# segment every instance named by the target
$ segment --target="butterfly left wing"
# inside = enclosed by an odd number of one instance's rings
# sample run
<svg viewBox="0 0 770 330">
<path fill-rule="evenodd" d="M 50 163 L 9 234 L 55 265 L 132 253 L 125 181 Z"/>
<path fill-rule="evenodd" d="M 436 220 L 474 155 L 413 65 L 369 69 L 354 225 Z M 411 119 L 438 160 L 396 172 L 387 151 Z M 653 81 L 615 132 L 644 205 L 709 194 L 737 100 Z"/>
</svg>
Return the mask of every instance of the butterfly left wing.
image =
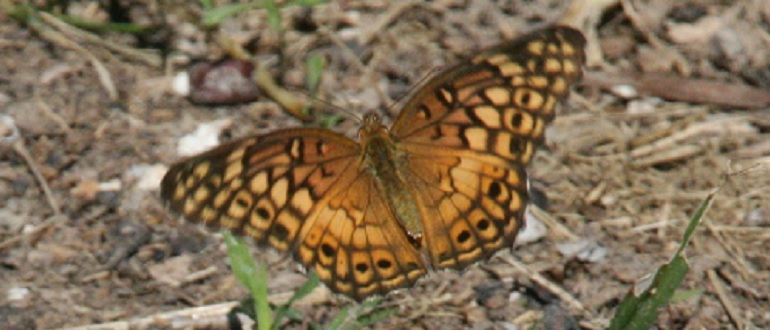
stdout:
<svg viewBox="0 0 770 330">
<path fill-rule="evenodd" d="M 278 131 L 273 133 L 247 138 L 221 145 L 209 151 L 174 164 L 165 175 L 161 184 L 161 197 L 168 202 L 171 209 L 178 212 L 188 220 L 201 223 L 211 227 L 220 227 L 253 237 L 260 245 L 269 245 L 281 251 L 287 251 L 294 248 L 305 219 L 321 200 L 341 182 L 350 181 L 350 176 L 344 175 L 354 167 L 359 154 L 359 145 L 346 137 L 327 130 L 303 128 Z"/>
<path fill-rule="evenodd" d="M 410 285 L 426 272 L 426 266 L 387 206 L 384 198 L 374 186 L 370 172 L 360 170 L 360 144 L 328 130 L 303 128 L 282 131 L 231 142 L 173 165 L 162 181 L 161 197 L 169 203 L 170 208 L 182 214 L 186 219 L 213 227 L 221 227 L 250 236 L 262 245 L 268 245 L 280 251 L 290 251 L 301 264 L 317 273 L 319 277 L 331 290 L 359 300 L 375 294 L 384 294 L 394 289 Z"/>
<path fill-rule="evenodd" d="M 460 269 L 491 254 L 504 246 L 510 246 L 522 225 L 527 198 L 527 181 L 525 167 L 532 159 L 535 149 L 542 141 L 546 123 L 553 119 L 556 104 L 567 96 L 570 84 L 580 78 L 585 40 L 579 31 L 566 27 L 556 27 L 535 32 L 487 51 L 433 78 L 410 99 L 391 130 L 393 136 L 410 156 L 408 170 L 414 190 L 422 192 L 416 195 L 422 218 L 427 251 L 434 267 Z"/>
</svg>

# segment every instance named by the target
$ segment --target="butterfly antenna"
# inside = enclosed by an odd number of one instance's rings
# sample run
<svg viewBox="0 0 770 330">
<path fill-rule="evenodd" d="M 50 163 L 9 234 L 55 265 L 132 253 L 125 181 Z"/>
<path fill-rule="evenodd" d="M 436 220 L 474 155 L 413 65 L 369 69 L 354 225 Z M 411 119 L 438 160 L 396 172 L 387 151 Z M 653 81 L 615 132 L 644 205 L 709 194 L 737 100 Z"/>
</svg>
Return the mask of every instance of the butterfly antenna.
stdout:
<svg viewBox="0 0 770 330">
<path fill-rule="evenodd" d="M 307 106 L 311 108 L 317 103 L 321 104 L 327 108 L 335 110 L 335 112 L 340 112 L 345 113 L 349 117 L 354 120 L 360 123 L 363 123 L 363 117 L 359 114 L 353 112 L 345 108 L 338 106 L 313 95 L 311 95 L 308 91 L 295 88 L 291 87 L 287 87 L 287 89 L 297 92 L 301 94 L 308 98 L 312 102 Z"/>
<path fill-rule="evenodd" d="M 389 114 L 397 105 L 401 105 L 407 98 L 415 93 L 422 87 L 432 78 L 438 73 L 442 71 L 446 67 L 442 65 L 433 68 L 427 73 L 421 77 L 419 81 L 411 86 L 410 92 L 400 96 L 394 103 L 389 106 L 386 110 Z"/>
</svg>

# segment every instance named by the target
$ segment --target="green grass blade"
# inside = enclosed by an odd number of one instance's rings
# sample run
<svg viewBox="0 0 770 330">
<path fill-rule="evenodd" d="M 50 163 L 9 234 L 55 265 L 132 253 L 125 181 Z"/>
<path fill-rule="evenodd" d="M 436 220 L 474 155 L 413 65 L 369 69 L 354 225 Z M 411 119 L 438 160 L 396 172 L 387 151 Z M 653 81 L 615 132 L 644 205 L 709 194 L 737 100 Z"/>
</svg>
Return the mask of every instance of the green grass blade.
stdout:
<svg viewBox="0 0 770 330">
<path fill-rule="evenodd" d="M 703 216 L 712 202 L 716 192 L 715 190 L 704 200 L 690 221 L 684 233 L 680 246 L 669 263 L 660 267 L 656 273 L 650 286 L 637 296 L 632 289 L 620 304 L 614 316 L 608 329 L 613 330 L 625 329 L 632 330 L 649 330 L 658 318 L 659 310 L 667 305 L 684 278 L 689 266 L 682 255 Z"/>
<path fill-rule="evenodd" d="M 284 304 L 280 306 L 276 309 L 274 324 L 275 326 L 279 325 L 284 317 L 290 312 L 290 308 L 293 303 L 298 300 L 308 295 L 321 282 L 315 273 L 311 273 L 306 282 L 300 287 L 295 290 L 291 298 Z"/>
<path fill-rule="evenodd" d="M 62 15 L 57 15 L 56 17 L 69 24 L 79 28 L 100 33 L 109 32 L 116 32 L 138 34 L 144 33 L 150 31 L 152 27 L 143 26 L 130 23 L 116 23 L 110 22 L 104 23 L 91 21 L 72 16 Z"/>
<path fill-rule="evenodd" d="M 314 289 L 319 285 L 320 281 L 316 273 L 311 273 L 308 278 L 306 282 L 300 287 L 296 289 L 292 297 L 289 301 L 292 303 L 307 296 Z"/>
<path fill-rule="evenodd" d="M 286 2 L 283 7 L 294 6 L 301 6 L 305 7 L 314 6 L 326 3 L 326 1 L 322 0 L 293 0 Z"/>
<path fill-rule="evenodd" d="M 242 12 L 255 8 L 262 8 L 265 6 L 263 2 L 250 2 L 246 3 L 239 3 L 221 6 L 221 7 L 214 8 L 204 11 L 201 22 L 204 27 L 210 28 L 219 25 L 224 19 Z"/>
<path fill-rule="evenodd" d="M 267 16 L 268 24 L 272 30 L 276 32 L 280 35 L 282 34 L 283 30 L 281 23 L 281 17 L 279 9 L 274 0 L 266 0 L 264 3 L 264 7 L 267 12 Z"/>
<path fill-rule="evenodd" d="M 343 120 L 343 116 L 336 114 L 331 114 L 327 115 L 322 115 L 319 121 L 319 126 L 323 128 L 332 128 L 337 126 Z"/>
<path fill-rule="evenodd" d="M 364 327 L 368 327 L 377 323 L 379 323 L 398 312 L 398 307 L 390 307 L 388 308 L 384 308 L 376 309 L 368 313 L 361 315 L 357 318 L 357 322 L 359 326 Z"/>
<path fill-rule="evenodd" d="M 255 304 L 255 313 L 259 329 L 270 329 L 272 323 L 270 306 L 268 302 L 267 275 L 266 266 L 261 263 L 255 263 L 247 247 L 240 238 L 233 235 L 228 231 L 223 231 L 224 240 L 228 248 L 228 255 L 232 269 L 237 279 L 248 289 L 254 300 Z"/>
<path fill-rule="evenodd" d="M 344 324 L 348 317 L 350 308 L 348 307 L 350 306 L 346 306 L 344 307 L 343 307 L 331 322 L 324 327 L 325 329 L 332 330 L 338 330 L 343 329 Z"/>
<path fill-rule="evenodd" d="M 213 0 L 200 0 L 199 2 L 204 10 L 209 10 L 215 7 L 214 6 Z"/>
<path fill-rule="evenodd" d="M 632 290 L 621 303 L 608 329 L 613 330 L 625 329 L 630 330 L 645 330 L 650 329 L 652 325 L 657 319 L 659 309 L 666 305 L 677 288 L 681 283 L 689 267 L 683 257 L 677 256 L 669 263 L 660 267 L 650 287 L 637 297 Z"/>
<path fill-rule="evenodd" d="M 308 90 L 311 94 L 311 95 L 315 96 L 322 77 L 322 74 L 325 66 L 325 62 L 323 57 L 317 54 L 314 54 L 309 57 L 306 63 L 307 72 L 306 83 Z"/>
</svg>

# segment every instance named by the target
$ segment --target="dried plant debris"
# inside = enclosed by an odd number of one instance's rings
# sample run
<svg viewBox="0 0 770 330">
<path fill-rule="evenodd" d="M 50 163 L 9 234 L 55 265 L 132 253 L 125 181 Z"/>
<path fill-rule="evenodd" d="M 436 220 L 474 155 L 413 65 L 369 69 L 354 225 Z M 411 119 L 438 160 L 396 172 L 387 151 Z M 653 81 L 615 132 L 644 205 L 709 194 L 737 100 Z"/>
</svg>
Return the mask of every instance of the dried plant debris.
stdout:
<svg viewBox="0 0 770 330">
<path fill-rule="evenodd" d="M 294 1 L 279 9 L 251 8 L 228 13 L 206 27 L 204 17 L 246 4 L 230 1 L 177 4 L 142 1 L 118 2 L 108 9 L 99 2 L 57 2 L 46 8 L 12 4 L 0 18 L 0 231 L 0 305 L 0 324 L 10 329 L 96 327 L 103 323 L 162 328 L 184 319 L 184 327 L 225 326 L 229 310 L 248 294 L 231 272 L 221 235 L 172 219 L 158 197 L 157 182 L 171 162 L 219 143 L 280 128 L 323 124 L 352 138 L 360 125 L 355 118 L 373 110 L 390 122 L 401 106 L 398 102 L 434 73 L 495 43 L 562 21 L 581 27 L 589 43 L 587 76 L 558 114 L 528 172 L 531 186 L 542 192 L 525 242 L 461 273 L 439 272 L 372 305 L 353 305 L 321 288 L 295 303 L 282 325 L 287 329 L 354 320 L 377 320 L 371 328 L 519 328 L 556 327 L 605 328 L 624 295 L 673 256 L 690 217 L 714 187 L 722 187 L 685 253 L 690 269 L 668 308 L 662 309 L 654 324 L 659 328 L 770 328 L 766 305 L 770 295 L 770 96 L 769 1 L 526 1 L 449 1 L 433 2 L 334 2 L 310 6 Z M 270 303 L 286 304 L 307 277 L 286 257 L 246 242 L 248 248 L 268 265 Z M 203 92 L 191 99 L 170 93 L 174 74 L 202 61 Z M 229 80 L 245 84 L 219 90 L 210 88 Z M 213 83 L 205 81 L 217 75 L 225 80 Z M 355 309 L 372 317 L 355 318 Z"/>
</svg>

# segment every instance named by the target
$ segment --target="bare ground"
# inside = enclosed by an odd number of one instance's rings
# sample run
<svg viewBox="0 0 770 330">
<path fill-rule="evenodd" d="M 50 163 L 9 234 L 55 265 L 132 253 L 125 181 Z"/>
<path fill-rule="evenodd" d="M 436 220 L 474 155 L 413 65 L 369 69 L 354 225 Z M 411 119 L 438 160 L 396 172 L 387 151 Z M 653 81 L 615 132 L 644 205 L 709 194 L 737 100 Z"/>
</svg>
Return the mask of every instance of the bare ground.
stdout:
<svg viewBox="0 0 770 330">
<path fill-rule="evenodd" d="M 201 11 L 196 5 L 167 4 L 161 9 L 143 1 L 123 2 L 125 15 L 71 3 L 67 12 L 94 20 L 121 20 L 163 27 L 142 39 L 123 33 L 104 33 L 100 39 L 128 47 L 164 50 L 166 63 L 144 61 L 46 23 L 37 29 L 0 15 L 0 114 L 13 119 L 20 136 L 5 132 L 0 160 L 0 323 L 7 329 L 47 329 L 123 321 L 242 299 L 247 295 L 230 272 L 221 236 L 176 220 L 160 204 L 153 165 L 168 165 L 178 159 L 177 142 L 201 123 L 229 118 L 223 140 L 302 124 L 266 98 L 247 105 L 211 107 L 196 105 L 166 89 L 171 76 L 193 60 L 218 59 L 224 52 L 214 39 L 223 35 L 257 55 L 283 85 L 302 89 L 307 55 L 316 53 L 327 59 L 320 95 L 356 113 L 387 108 L 391 119 L 399 110 L 391 106 L 433 69 L 450 64 L 482 48 L 561 19 L 580 25 L 589 38 L 589 72 L 547 132 L 547 143 L 530 167 L 534 187 L 545 195 L 537 199 L 549 232 L 536 242 L 524 244 L 465 271 L 433 273 L 412 288 L 387 295 L 381 305 L 398 307 L 398 312 L 375 326 L 379 328 L 502 329 L 514 324 L 522 328 L 603 328 L 627 290 L 670 258 L 690 216 L 711 190 L 720 188 L 714 203 L 686 253 L 692 266 L 681 289 L 694 293 L 663 310 L 658 326 L 665 329 L 770 328 L 770 120 L 768 94 L 770 74 L 770 4 L 760 0 L 725 2 L 697 0 L 675 5 L 664 0 L 609 2 L 606 8 L 584 5 L 567 15 L 557 1 L 442 1 L 433 4 L 337 2 L 308 9 L 283 9 L 286 46 L 281 49 L 276 33 L 267 26 L 264 10 L 253 10 L 229 19 L 211 32 L 195 26 Z M 279 300 L 305 279 L 292 260 L 272 251 L 254 251 L 269 262 L 270 292 Z M 311 322 L 326 323 L 351 302 L 319 289 L 299 307 Z M 358 123 L 347 119 L 334 129 L 353 135 Z M 154 323 L 151 328 L 174 328 L 180 324 Z M 583 250 L 567 244 L 577 242 L 587 245 Z"/>
</svg>

